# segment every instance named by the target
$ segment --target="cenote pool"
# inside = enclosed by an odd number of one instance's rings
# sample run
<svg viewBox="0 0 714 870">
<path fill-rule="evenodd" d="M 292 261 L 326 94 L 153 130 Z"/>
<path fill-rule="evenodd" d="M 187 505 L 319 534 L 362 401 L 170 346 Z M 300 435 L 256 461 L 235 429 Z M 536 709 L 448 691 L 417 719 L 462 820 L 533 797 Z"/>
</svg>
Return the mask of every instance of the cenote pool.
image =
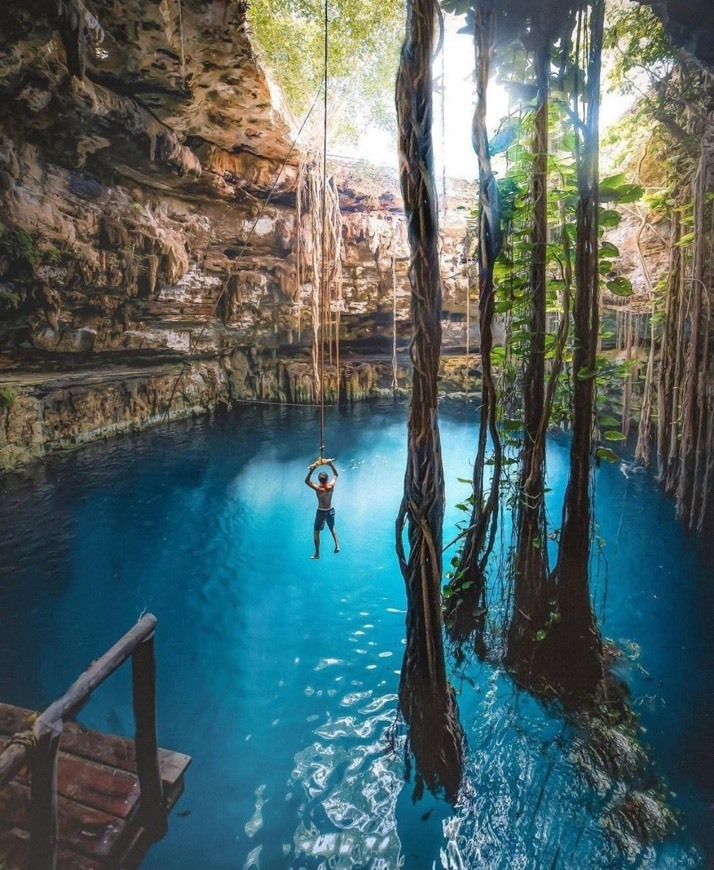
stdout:
<svg viewBox="0 0 714 870">
<path fill-rule="evenodd" d="M 714 572 L 698 540 L 679 526 L 651 476 L 615 466 L 601 467 L 596 481 L 599 533 L 606 541 L 595 591 L 604 634 L 626 651 L 618 670 L 630 687 L 652 768 L 647 775 L 680 816 L 681 828 L 662 843 L 621 851 L 608 831 L 606 812 L 623 787 L 587 765 L 579 736 L 556 710 L 545 710 L 491 663 L 472 662 L 453 671 L 468 748 L 466 787 L 456 808 L 429 794 L 414 803 L 414 783 L 405 781 L 402 731 L 393 732 L 404 631 L 404 592 L 392 545 L 405 459 L 406 408 L 377 403 L 328 414 L 328 449 L 336 454 L 340 477 L 334 502 L 343 552 L 334 556 L 323 532 L 323 558 L 310 561 L 315 496 L 302 483 L 318 439 L 313 409 L 248 406 L 215 420 L 190 421 L 89 448 L 1 478 L 0 531 L 0 699 L 35 709 L 48 704 L 147 609 L 157 615 L 159 744 L 193 755 L 185 792 L 171 817 L 169 835 L 149 852 L 144 867 L 165 870 L 188 868 L 513 868 L 708 867 L 714 862 L 714 678 L 712 638 Z M 445 540 L 452 538 L 465 490 L 475 438 L 472 408 L 444 409 L 441 417 L 448 505 Z M 132 735 L 130 669 L 125 667 L 98 691 L 80 716 L 83 723 L 116 733 Z M 553 442 L 549 455 L 549 484 L 559 500 L 565 483 L 566 443 Z"/>
</svg>

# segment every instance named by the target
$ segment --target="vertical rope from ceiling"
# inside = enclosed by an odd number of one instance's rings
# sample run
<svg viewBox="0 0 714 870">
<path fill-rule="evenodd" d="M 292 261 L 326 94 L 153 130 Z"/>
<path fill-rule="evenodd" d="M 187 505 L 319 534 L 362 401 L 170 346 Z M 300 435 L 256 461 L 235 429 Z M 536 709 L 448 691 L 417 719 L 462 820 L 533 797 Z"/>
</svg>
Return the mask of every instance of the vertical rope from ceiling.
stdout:
<svg viewBox="0 0 714 870">
<path fill-rule="evenodd" d="M 467 268 L 466 297 L 466 325 L 465 348 L 465 400 L 468 404 L 469 396 L 470 355 L 470 307 L 471 285 L 471 270 Z"/>
<path fill-rule="evenodd" d="M 320 387 L 320 457 L 324 458 L 325 443 L 324 428 L 325 380 L 324 374 L 325 350 L 326 299 L 329 295 L 325 293 L 326 275 L 326 245 L 327 173 L 326 163 L 327 159 L 327 120 L 328 98 L 328 0 L 324 1 L 324 85 L 323 120 L 322 182 L 321 251 L 320 310 L 320 345 L 319 349 L 320 361 L 320 373 L 319 377 Z"/>
<path fill-rule="evenodd" d="M 396 395 L 398 383 L 397 377 L 398 373 L 397 364 L 397 292 L 396 269 L 396 252 L 397 230 L 398 225 L 396 222 L 392 234 L 392 255 L 391 262 L 393 301 L 392 312 L 392 392 Z"/>
</svg>

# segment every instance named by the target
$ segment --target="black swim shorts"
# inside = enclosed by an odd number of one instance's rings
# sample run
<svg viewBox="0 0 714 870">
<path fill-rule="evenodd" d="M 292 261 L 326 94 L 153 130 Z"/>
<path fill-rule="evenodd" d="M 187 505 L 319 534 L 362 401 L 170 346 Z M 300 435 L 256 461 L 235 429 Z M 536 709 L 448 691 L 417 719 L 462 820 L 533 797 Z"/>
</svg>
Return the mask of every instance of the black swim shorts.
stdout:
<svg viewBox="0 0 714 870">
<path fill-rule="evenodd" d="M 334 527 L 335 509 L 331 508 L 328 510 L 319 509 L 319 507 L 316 512 L 314 527 L 314 531 L 321 531 L 327 522 L 328 529 L 332 530 Z"/>
</svg>

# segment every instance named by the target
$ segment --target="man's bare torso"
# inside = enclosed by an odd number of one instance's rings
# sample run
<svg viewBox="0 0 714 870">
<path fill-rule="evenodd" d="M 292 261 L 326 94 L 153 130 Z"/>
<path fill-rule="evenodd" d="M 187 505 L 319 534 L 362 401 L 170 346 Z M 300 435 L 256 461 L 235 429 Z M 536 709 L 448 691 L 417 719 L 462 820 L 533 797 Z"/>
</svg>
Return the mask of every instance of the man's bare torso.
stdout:
<svg viewBox="0 0 714 870">
<path fill-rule="evenodd" d="M 325 510 L 329 510 L 331 506 L 332 497 L 334 489 L 334 483 L 328 483 L 315 488 L 318 501 L 318 508 Z"/>
</svg>

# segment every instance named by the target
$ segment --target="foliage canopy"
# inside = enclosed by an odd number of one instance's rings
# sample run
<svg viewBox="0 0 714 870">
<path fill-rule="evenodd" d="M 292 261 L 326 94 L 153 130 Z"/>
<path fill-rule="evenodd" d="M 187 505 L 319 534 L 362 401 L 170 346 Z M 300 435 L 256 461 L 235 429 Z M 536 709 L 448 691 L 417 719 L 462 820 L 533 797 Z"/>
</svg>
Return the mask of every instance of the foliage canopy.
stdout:
<svg viewBox="0 0 714 870">
<path fill-rule="evenodd" d="M 401 40 L 404 29 L 404 5 L 397 0 L 334 0 L 329 4 L 328 119 L 331 143 L 354 140 L 366 124 L 372 123 L 391 130 L 396 128 L 393 94 Z M 295 115 L 303 119 L 322 84 L 324 51 L 324 0 L 251 0 L 249 19 L 265 58 Z"/>
</svg>

